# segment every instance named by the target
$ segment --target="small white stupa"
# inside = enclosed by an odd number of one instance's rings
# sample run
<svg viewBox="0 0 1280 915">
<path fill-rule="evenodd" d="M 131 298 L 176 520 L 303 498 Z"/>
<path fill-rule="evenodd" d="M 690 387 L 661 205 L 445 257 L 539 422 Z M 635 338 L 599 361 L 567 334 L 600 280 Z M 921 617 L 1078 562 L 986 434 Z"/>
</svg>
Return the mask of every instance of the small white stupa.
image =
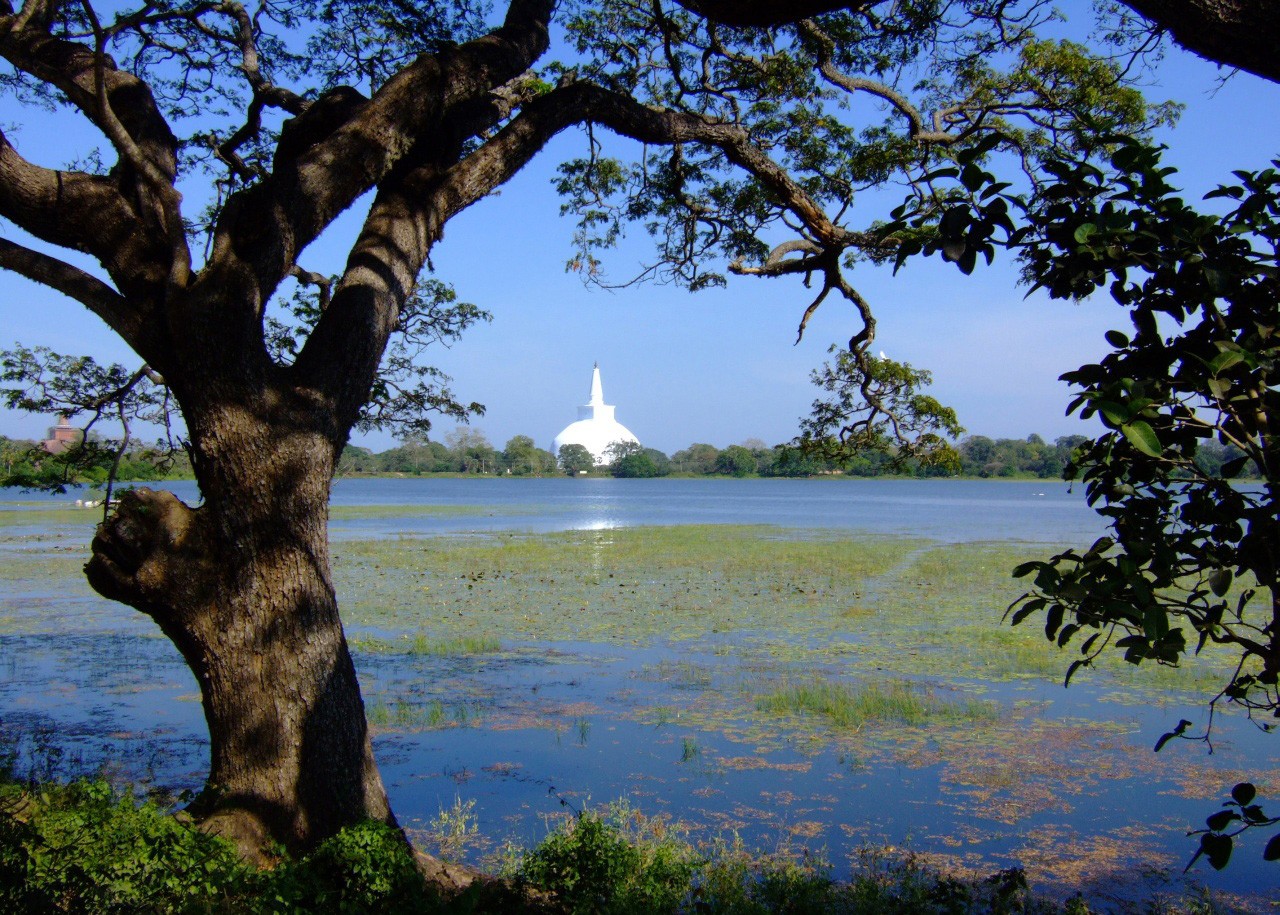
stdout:
<svg viewBox="0 0 1280 915">
<path fill-rule="evenodd" d="M 589 402 L 578 407 L 578 420 L 570 424 L 555 437 L 552 447 L 552 453 L 558 456 L 561 446 L 569 444 L 580 444 L 590 451 L 597 464 L 604 464 L 610 459 L 606 449 L 612 444 L 620 441 L 640 444 L 634 434 L 615 420 L 615 406 L 604 404 L 599 366 L 597 362 L 594 367 Z"/>
</svg>

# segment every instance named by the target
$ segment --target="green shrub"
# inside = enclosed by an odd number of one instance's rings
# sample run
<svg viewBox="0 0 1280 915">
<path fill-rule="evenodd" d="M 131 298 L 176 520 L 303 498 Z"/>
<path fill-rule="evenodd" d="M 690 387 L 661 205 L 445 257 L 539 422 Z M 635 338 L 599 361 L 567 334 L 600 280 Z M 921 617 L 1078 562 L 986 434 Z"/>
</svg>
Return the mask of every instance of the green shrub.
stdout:
<svg viewBox="0 0 1280 915">
<path fill-rule="evenodd" d="M 102 781 L 82 781 L 63 786 L 51 784 L 29 792 L 12 785 L 0 786 L 0 911 L 22 912 L 131 913 L 176 913 L 215 907 L 233 891 L 245 872 L 232 847 L 226 842 L 187 827 L 154 802 L 136 803 L 132 797 L 118 795 Z"/>
<path fill-rule="evenodd" d="M 382 913 L 396 915 L 424 912 L 432 908 L 434 903 L 417 868 L 411 850 L 398 830 L 383 823 L 369 821 L 345 829 L 323 843 L 301 860 L 284 862 L 274 870 L 257 875 L 253 881 L 251 909 L 254 913 L 288 915 L 313 912 L 319 915 L 355 915 L 362 913 Z"/>
<path fill-rule="evenodd" d="M 689 845 L 666 833 L 664 822 L 645 818 L 621 804 L 612 806 L 604 817 L 588 811 L 580 814 L 553 833 L 523 859 L 518 875 L 541 890 L 551 893 L 566 910 L 577 915 L 614 915 L 677 912 L 690 890 L 698 861 Z"/>
<path fill-rule="evenodd" d="M 32 790 L 0 782 L 0 912 L 105 915 L 144 913 L 231 913 L 247 915 L 360 915 L 406 915 L 434 911 L 439 907 L 418 873 L 413 855 L 399 831 L 372 821 L 345 829 L 302 858 L 282 861 L 270 871 L 255 871 L 243 865 L 231 844 L 193 828 L 153 801 L 141 803 L 100 781 L 85 781 L 64 785 L 49 784 Z"/>
</svg>

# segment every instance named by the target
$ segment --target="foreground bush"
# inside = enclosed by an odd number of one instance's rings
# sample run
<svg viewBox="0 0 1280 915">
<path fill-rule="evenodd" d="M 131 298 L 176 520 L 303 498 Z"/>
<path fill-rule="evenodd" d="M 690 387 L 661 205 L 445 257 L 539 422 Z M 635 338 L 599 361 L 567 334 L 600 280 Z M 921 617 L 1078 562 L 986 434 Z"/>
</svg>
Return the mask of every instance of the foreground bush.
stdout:
<svg viewBox="0 0 1280 915">
<path fill-rule="evenodd" d="M 140 803 L 100 781 L 84 781 L 29 790 L 15 785 L 0 786 L 0 913 L 238 913 L 272 915 L 291 913 L 414 913 L 435 911 L 437 907 L 417 871 L 411 852 L 396 831 L 380 823 L 366 823 L 345 830 L 302 859 L 283 861 L 271 871 L 257 871 L 242 864 L 231 844 L 190 827 L 152 801 Z"/>
<path fill-rule="evenodd" d="M 575 915 L 702 915 L 961 915 L 1030 913 L 1088 915 L 1089 907 L 1076 900 L 1064 907 L 1031 898 L 1021 871 L 1006 871 L 984 880 L 966 881 L 935 874 L 911 860 L 868 853 L 853 881 L 835 881 L 824 863 L 805 857 L 760 857 L 735 840 L 697 849 L 664 820 L 647 818 L 623 804 L 576 815 L 511 866 L 505 885 L 487 884 L 444 901 L 422 880 L 412 853 L 396 830 L 375 822 L 346 829 L 303 858 L 282 860 L 273 870 L 257 871 L 242 864 L 229 844 L 198 831 L 154 802 L 139 802 L 99 781 L 29 788 L 0 782 L 0 913 L 77 913 L 83 915 L 170 913 L 216 915 L 428 915 L 454 913 L 566 912 Z M 1150 904 L 1144 910 L 1154 913 L 1171 910 Z"/>
<path fill-rule="evenodd" d="M 214 905 L 229 887 L 239 883 L 243 870 L 229 844 L 187 827 L 152 802 L 137 805 L 131 797 L 119 797 L 104 782 L 79 782 L 64 786 L 52 785 L 29 791 L 6 785 L 0 792 L 0 912 L 182 912 Z"/>
</svg>

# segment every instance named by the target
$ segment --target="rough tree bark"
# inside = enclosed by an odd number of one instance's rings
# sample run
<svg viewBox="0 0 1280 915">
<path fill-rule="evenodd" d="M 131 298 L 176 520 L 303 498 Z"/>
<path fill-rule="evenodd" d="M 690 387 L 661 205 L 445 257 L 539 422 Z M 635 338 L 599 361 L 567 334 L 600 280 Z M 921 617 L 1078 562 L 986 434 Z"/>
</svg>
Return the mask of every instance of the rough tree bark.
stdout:
<svg viewBox="0 0 1280 915">
<path fill-rule="evenodd" d="M 327 532 L 329 484 L 339 447 L 322 431 L 329 423 L 293 392 L 270 390 L 217 400 L 187 412 L 204 504 L 193 510 L 168 493 L 142 489 L 125 495 L 112 519 L 100 526 L 86 570 L 91 585 L 105 596 L 132 605 L 153 618 L 181 652 L 199 683 L 212 748 L 208 784 L 191 811 L 250 855 L 277 841 L 297 850 L 365 817 L 395 824 L 374 760 L 355 672 L 344 637 L 329 571 Z"/>
<path fill-rule="evenodd" d="M 300 852 L 361 819 L 395 822 L 373 757 L 357 678 L 344 637 L 330 574 L 327 535 L 329 489 L 338 457 L 369 393 L 390 333 L 450 209 L 438 200 L 438 175 L 460 157 L 465 139 L 504 115 L 489 93 L 522 73 L 546 49 L 551 0 L 512 0 L 505 25 L 471 42 L 414 60 L 369 98 L 342 88 L 309 103 L 284 99 L 295 117 L 283 127 L 270 174 L 232 194 L 220 214 L 206 263 L 193 269 L 177 188 L 177 141 L 144 81 L 86 43 L 54 36 L 48 29 L 56 4 L 30 0 L 19 13 L 0 0 L 0 53 L 18 70 L 55 88 L 108 138 L 121 163 L 104 176 L 52 170 L 31 164 L 0 134 L 0 213 L 38 239 L 95 256 L 112 285 L 71 264 L 9 240 L 0 241 L 0 265 L 76 298 L 106 321 L 169 384 L 186 424 L 202 505 L 194 509 L 168 494 L 143 490 L 124 496 L 115 514 L 98 529 L 86 571 L 92 587 L 149 615 L 176 645 L 198 680 L 211 744 L 209 780 L 192 811 L 256 860 L 274 842 Z M 295 267 L 298 254 L 353 200 L 373 186 L 380 192 L 330 304 L 292 367 L 276 364 L 267 355 L 263 326 L 265 303 Z"/>
</svg>

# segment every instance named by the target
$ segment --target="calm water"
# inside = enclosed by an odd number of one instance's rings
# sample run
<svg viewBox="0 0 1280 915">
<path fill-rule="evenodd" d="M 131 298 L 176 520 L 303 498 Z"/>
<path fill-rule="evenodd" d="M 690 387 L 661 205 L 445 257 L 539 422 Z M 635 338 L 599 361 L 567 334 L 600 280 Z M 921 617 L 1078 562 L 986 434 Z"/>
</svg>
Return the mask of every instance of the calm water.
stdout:
<svg viewBox="0 0 1280 915">
<path fill-rule="evenodd" d="M 491 506 L 495 513 L 482 526 L 539 530 L 597 529 L 643 525 L 714 524 L 768 524 L 800 528 L 827 528 L 920 536 L 947 541 L 1011 539 L 1037 541 L 1088 540 L 1101 534 L 1098 516 L 1087 508 L 1079 488 L 1073 495 L 1062 482 L 1008 483 L 976 481 L 736 480 L 730 479 L 630 480 L 565 478 L 525 480 L 340 480 L 333 491 L 334 504 L 430 504 Z M 476 526 L 474 518 L 422 520 L 422 531 Z"/>
<path fill-rule="evenodd" d="M 400 478 L 396 479 L 338 479 L 331 499 L 335 506 L 447 506 L 460 511 L 437 515 L 382 515 L 373 519 L 334 521 L 335 536 L 375 536 L 389 532 L 424 534 L 465 530 L 585 530 L 644 525 L 720 524 L 767 524 L 798 528 L 820 528 L 918 536 L 945 541 L 1006 540 L 1087 543 L 1104 532 L 1099 517 L 1085 505 L 1082 486 L 1072 491 L 1061 481 L 1010 482 L 938 480 L 780 480 L 692 479 L 616 480 L 611 478 L 479 479 Z M 0 489 L 0 501 L 73 503 L 77 495 L 45 496 Z M 190 503 L 199 498 L 194 482 L 159 483 Z"/>
<path fill-rule="evenodd" d="M 485 839 L 536 843 L 567 800 L 576 807 L 626 798 L 645 811 L 686 818 L 768 850 L 784 842 L 825 850 L 839 873 L 863 842 L 905 847 L 984 873 L 1021 863 L 1034 869 L 1044 849 L 1073 848 L 1086 863 L 1073 872 L 1041 861 L 1040 884 L 1138 896 L 1177 873 L 1189 855 L 1185 830 L 1216 808 L 1222 787 L 1245 772 L 1280 770 L 1276 741 L 1245 725 L 1221 723 L 1218 753 L 1175 744 L 1156 758 L 1149 751 L 1155 737 L 1180 717 L 1197 718 L 1200 704 L 1135 703 L 1087 680 L 1068 691 L 1045 681 L 975 684 L 941 678 L 947 689 L 977 690 L 1006 709 L 1026 743 L 1000 749 L 1031 802 L 998 811 L 1002 788 L 976 760 L 992 747 L 957 753 L 954 742 L 850 749 L 785 726 L 760 722 L 740 693 L 759 676 L 749 657 L 696 645 L 507 644 L 499 655 L 471 659 L 356 655 L 367 703 L 389 714 L 438 706 L 451 727 L 383 727 L 374 744 L 396 811 L 409 829 L 426 829 L 439 810 L 472 801 Z M 338 481 L 332 498 L 336 506 L 382 506 L 369 518 L 336 516 L 332 532 L 338 539 L 502 530 L 592 530 L 642 525 L 759 524 L 925 537 L 941 542 L 998 541 L 1087 543 L 1103 532 L 1097 516 L 1061 482 L 775 480 L 391 479 Z M 173 649 L 139 614 L 96 598 L 76 580 L 24 583 L 25 593 L 0 596 L 0 617 L 50 613 L 60 622 L 36 635 L 0 636 L 0 732 L 49 769 L 102 768 L 129 780 L 151 780 L 178 788 L 198 788 L 207 764 L 207 742 L 194 680 Z M 0 563 L 34 549 L 82 555 L 89 539 L 83 527 L 35 532 L 9 526 Z M 1221 876 L 1199 869 L 1198 880 L 1234 891 L 1260 893 L 1276 883 L 1277 871 L 1250 848 Z M 0 508 L 68 500 L 0 491 Z M 1208 800 L 1186 797 L 1188 780 L 1214 785 Z M 704 683 L 684 682 L 681 669 L 711 671 Z M 169 484 L 184 499 L 195 500 L 193 484 Z M 487 850 L 478 844 L 467 851 L 474 861 Z"/>
</svg>

